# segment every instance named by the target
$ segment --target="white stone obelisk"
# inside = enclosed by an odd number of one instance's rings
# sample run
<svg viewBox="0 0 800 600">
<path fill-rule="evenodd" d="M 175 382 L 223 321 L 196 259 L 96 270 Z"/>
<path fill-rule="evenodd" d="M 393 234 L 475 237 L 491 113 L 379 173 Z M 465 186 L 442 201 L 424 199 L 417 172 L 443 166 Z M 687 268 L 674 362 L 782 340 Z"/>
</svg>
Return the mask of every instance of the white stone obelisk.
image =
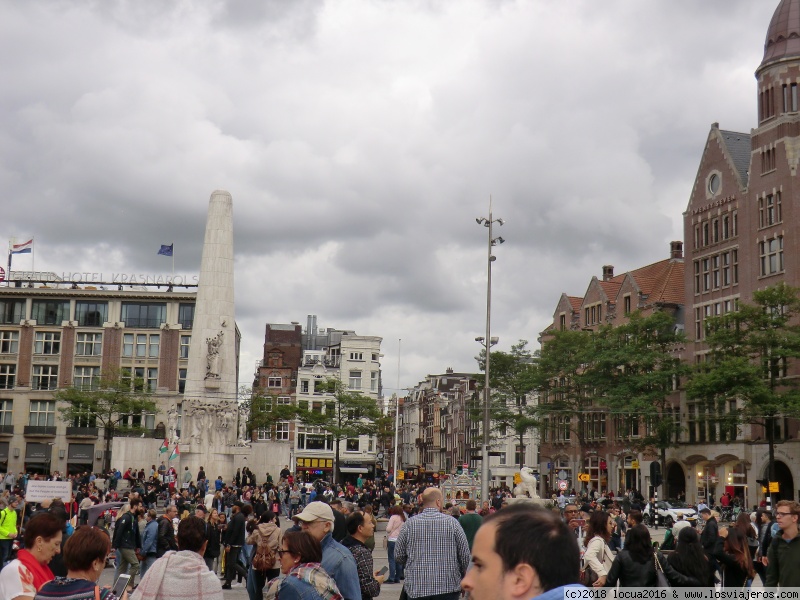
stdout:
<svg viewBox="0 0 800 600">
<path fill-rule="evenodd" d="M 232 198 L 228 192 L 219 190 L 212 193 L 209 203 L 188 363 L 180 439 L 181 451 L 189 453 L 181 462 L 193 469 L 201 465 L 211 470 L 225 460 L 226 449 L 237 444 L 237 392 L 236 333 L 234 306 L 234 274 Z"/>
</svg>

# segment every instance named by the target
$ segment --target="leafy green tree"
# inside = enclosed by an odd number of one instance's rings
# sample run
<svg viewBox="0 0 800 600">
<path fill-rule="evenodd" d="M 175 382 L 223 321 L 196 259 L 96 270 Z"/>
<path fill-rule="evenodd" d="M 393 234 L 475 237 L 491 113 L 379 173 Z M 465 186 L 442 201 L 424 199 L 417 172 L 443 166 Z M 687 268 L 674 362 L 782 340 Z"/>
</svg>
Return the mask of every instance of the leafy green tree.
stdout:
<svg viewBox="0 0 800 600">
<path fill-rule="evenodd" d="M 680 423 L 676 413 L 677 388 L 680 381 L 688 372 L 688 367 L 679 358 L 684 336 L 676 330 L 674 317 L 667 312 L 658 311 L 646 317 L 637 312 L 631 315 L 629 321 L 616 327 L 603 327 L 595 334 L 593 342 L 594 354 L 592 367 L 585 372 L 586 382 L 591 385 L 599 404 L 607 408 L 610 416 L 623 426 L 644 427 L 638 438 L 631 438 L 629 443 L 642 450 L 656 450 L 660 457 L 662 485 L 666 471 L 666 450 L 677 445 Z"/>
<path fill-rule="evenodd" d="M 768 479 L 775 481 L 775 461 L 774 452 L 778 420 L 783 417 L 800 415 L 800 397 L 799 382 L 791 369 L 791 360 L 800 356 L 800 326 L 796 323 L 800 312 L 800 301 L 797 288 L 781 283 L 753 293 L 753 303 L 740 303 L 737 311 L 707 320 L 705 341 L 710 351 L 708 360 L 697 367 L 687 386 L 687 397 L 704 401 L 709 409 L 717 414 L 721 422 L 734 427 L 741 423 L 761 425 L 764 429 L 768 446 Z M 736 410 L 728 408 L 735 402 Z"/>
<path fill-rule="evenodd" d="M 294 403 L 286 404 L 278 403 L 278 395 L 271 395 L 258 388 L 254 388 L 251 393 L 241 395 L 245 398 L 240 404 L 240 410 L 248 415 L 247 429 L 248 433 L 261 429 L 269 431 L 271 436 L 275 434 L 277 423 L 285 421 L 292 421 L 298 417 L 299 409 Z"/>
<path fill-rule="evenodd" d="M 118 434 L 144 431 L 141 427 L 127 426 L 123 423 L 130 418 L 135 422 L 147 413 L 155 413 L 157 408 L 143 380 L 131 376 L 130 370 L 124 369 L 104 373 L 97 385 L 87 388 L 75 386 L 58 390 L 54 395 L 58 408 L 60 418 L 70 426 L 99 428 L 103 430 L 105 439 L 104 472 L 111 468 L 111 446 L 113 438 Z"/>
<path fill-rule="evenodd" d="M 364 435 L 374 435 L 378 432 L 381 413 L 374 399 L 370 397 L 348 389 L 343 382 L 335 378 L 328 378 L 322 384 L 322 390 L 329 395 L 323 411 L 318 412 L 308 409 L 304 406 L 298 408 L 298 419 L 304 424 L 310 426 L 318 426 L 333 436 L 335 450 L 334 483 L 339 482 L 340 456 L 340 446 L 342 441 Z"/>
<path fill-rule="evenodd" d="M 519 448 L 520 470 L 524 465 L 525 447 L 525 436 L 532 430 L 538 427 L 540 422 L 534 404 L 529 404 L 530 394 L 540 386 L 539 372 L 534 355 L 527 349 L 527 340 L 519 340 L 509 352 L 497 351 L 491 352 L 490 373 L 490 420 L 491 424 L 490 437 L 506 437 L 510 430 L 515 437 Z M 471 411 L 472 419 L 482 419 L 482 400 Z M 485 348 L 477 358 L 480 370 L 485 372 Z M 479 381 L 484 382 L 485 378 L 476 377 Z M 482 391 L 478 397 L 484 399 Z"/>
<path fill-rule="evenodd" d="M 538 362 L 540 389 L 539 401 L 534 413 L 542 420 L 542 429 L 552 436 L 551 441 L 557 443 L 571 443 L 573 434 L 577 442 L 578 456 L 583 457 L 583 452 L 586 445 L 586 431 L 583 425 L 584 416 L 589 412 L 596 409 L 594 391 L 587 372 L 594 362 L 594 337 L 591 331 L 560 330 L 554 332 L 550 338 L 543 343 Z"/>
</svg>

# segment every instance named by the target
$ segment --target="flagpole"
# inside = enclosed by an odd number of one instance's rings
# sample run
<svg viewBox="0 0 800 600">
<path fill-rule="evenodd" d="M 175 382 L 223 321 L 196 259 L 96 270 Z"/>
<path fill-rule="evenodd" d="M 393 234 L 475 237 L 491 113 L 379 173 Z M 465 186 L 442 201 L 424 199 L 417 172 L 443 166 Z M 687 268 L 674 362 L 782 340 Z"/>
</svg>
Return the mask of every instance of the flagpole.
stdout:
<svg viewBox="0 0 800 600">
<path fill-rule="evenodd" d="M 175 271 L 174 262 L 175 264 L 174 257 L 174 253 L 175 255 L 174 248 L 174 243 L 173 241 L 172 256 L 172 281 L 174 284 L 174 275 Z"/>
<path fill-rule="evenodd" d="M 31 240 L 31 245 L 32 267 L 32 274 L 35 274 L 35 248 L 34 237 L 32 237 Z"/>
<path fill-rule="evenodd" d="M 11 288 L 11 273 L 12 253 L 11 251 L 13 244 L 14 237 L 9 240 L 8 255 L 8 270 L 6 276 L 7 286 Z"/>
</svg>

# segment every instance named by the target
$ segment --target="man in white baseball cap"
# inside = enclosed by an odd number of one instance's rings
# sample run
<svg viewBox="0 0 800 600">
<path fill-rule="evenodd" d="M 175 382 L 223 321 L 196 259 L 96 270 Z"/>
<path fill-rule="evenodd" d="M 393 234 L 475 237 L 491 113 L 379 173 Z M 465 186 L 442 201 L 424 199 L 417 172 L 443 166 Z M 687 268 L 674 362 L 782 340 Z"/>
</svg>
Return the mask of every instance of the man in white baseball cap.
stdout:
<svg viewBox="0 0 800 600">
<path fill-rule="evenodd" d="M 345 547 L 333 539 L 331 534 L 335 520 L 331 507 L 326 503 L 319 501 L 309 502 L 302 512 L 293 517 L 300 525 L 302 529 L 320 542 L 322 549 L 322 559 L 321 566 L 334 580 L 345 600 L 361 600 L 361 594 L 356 562 L 351 552 Z"/>
</svg>

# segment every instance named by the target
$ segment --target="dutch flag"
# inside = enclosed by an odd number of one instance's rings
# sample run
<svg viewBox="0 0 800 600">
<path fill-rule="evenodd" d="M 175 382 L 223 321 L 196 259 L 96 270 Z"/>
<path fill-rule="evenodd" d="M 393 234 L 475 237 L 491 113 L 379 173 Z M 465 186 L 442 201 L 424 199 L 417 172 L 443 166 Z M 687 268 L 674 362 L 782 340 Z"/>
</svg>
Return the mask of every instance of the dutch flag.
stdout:
<svg viewBox="0 0 800 600">
<path fill-rule="evenodd" d="M 32 253 L 33 242 L 33 238 L 32 238 L 26 242 L 19 244 L 15 244 L 11 246 L 11 254 L 15 254 Z"/>
</svg>

